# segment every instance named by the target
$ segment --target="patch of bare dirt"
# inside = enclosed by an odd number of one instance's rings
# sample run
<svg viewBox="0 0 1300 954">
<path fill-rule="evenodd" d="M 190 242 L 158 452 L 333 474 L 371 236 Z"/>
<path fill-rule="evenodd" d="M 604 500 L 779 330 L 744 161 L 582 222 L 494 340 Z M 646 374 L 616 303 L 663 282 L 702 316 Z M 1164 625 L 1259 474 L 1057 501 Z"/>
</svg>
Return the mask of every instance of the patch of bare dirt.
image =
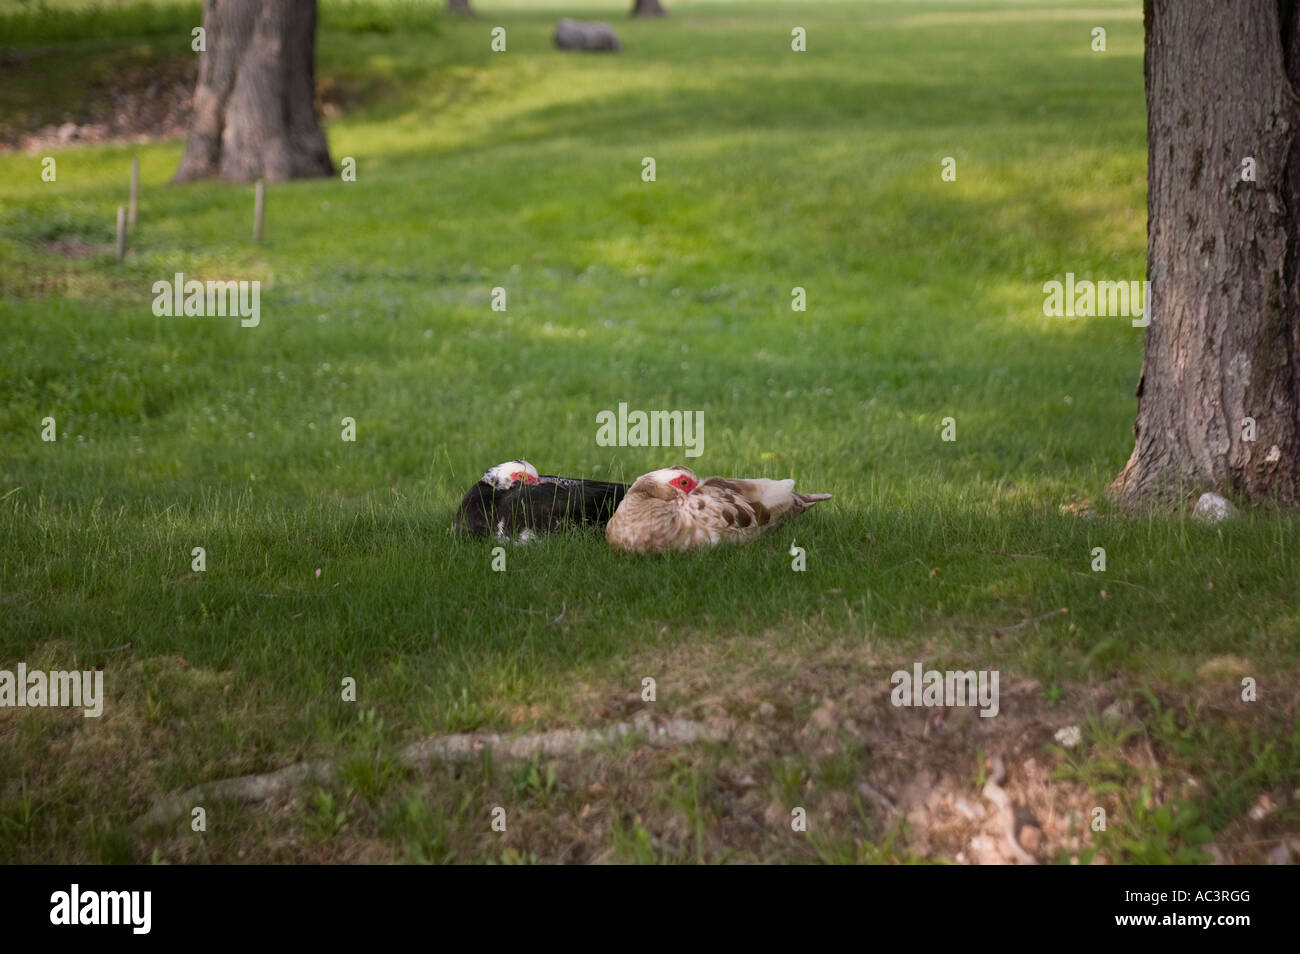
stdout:
<svg viewBox="0 0 1300 954">
<path fill-rule="evenodd" d="M 7 139 L 0 146 L 31 153 L 77 145 L 114 142 L 140 142 L 185 136 L 192 108 L 192 95 L 197 76 L 197 60 L 165 59 L 143 67 L 122 70 L 109 78 L 91 82 L 85 90 L 82 103 L 63 122 L 42 124 L 39 128 L 9 132 Z"/>
<path fill-rule="evenodd" d="M 83 259 L 91 257 L 108 250 L 111 246 L 97 246 L 75 239 L 66 238 L 45 241 L 41 243 L 42 250 L 69 259 Z"/>
<path fill-rule="evenodd" d="M 801 663 L 783 680 L 765 666 L 738 675 L 738 684 L 716 688 L 696 703 L 693 711 L 715 730 L 726 729 L 750 776 L 761 777 L 773 759 L 800 758 L 815 766 L 846 756 L 853 760 L 854 775 L 843 791 L 827 793 L 815 823 L 836 825 L 854 796 L 873 811 L 881 831 L 899 823 L 906 852 L 925 859 L 981 864 L 1047 862 L 1059 855 L 1074 859 L 1089 843 L 1087 820 L 1095 801 L 1084 787 L 1053 781 L 1046 748 L 1080 709 L 1107 703 L 1107 689 L 1079 689 L 1074 698 L 1055 707 L 1048 706 L 1036 681 L 1009 679 L 1000 686 L 1000 709 L 994 718 L 981 718 L 976 708 L 927 709 L 895 707 L 890 698 L 890 673 L 908 665 L 881 665 L 856 654 L 846 654 Z M 767 798 L 767 804 L 746 806 L 769 826 L 788 821 L 792 807 L 758 790 L 741 802 Z M 995 760 L 1006 768 L 1001 784 L 991 788 L 986 780 L 995 773 Z M 804 784 L 809 797 L 825 786 L 814 773 Z"/>
</svg>

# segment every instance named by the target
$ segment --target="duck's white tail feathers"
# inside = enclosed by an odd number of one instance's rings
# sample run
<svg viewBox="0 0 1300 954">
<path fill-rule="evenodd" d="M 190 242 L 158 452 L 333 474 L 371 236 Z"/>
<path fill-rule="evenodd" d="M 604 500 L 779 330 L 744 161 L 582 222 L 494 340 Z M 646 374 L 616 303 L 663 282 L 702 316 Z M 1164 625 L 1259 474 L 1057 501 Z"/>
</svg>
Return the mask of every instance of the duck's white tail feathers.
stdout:
<svg viewBox="0 0 1300 954">
<path fill-rule="evenodd" d="M 791 503 L 791 498 L 797 496 L 794 492 L 794 481 L 790 479 L 777 480 L 762 478 L 750 478 L 736 483 L 751 485 L 753 489 L 747 488 L 747 495 L 771 511 L 778 512 L 788 508 Z"/>
<path fill-rule="evenodd" d="M 745 489 L 750 499 L 760 504 L 775 516 L 799 513 L 818 502 L 832 498 L 830 494 L 805 494 L 794 491 L 795 481 L 792 479 L 779 479 L 751 478 L 741 481 L 735 481 L 736 484 L 748 485 Z"/>
</svg>

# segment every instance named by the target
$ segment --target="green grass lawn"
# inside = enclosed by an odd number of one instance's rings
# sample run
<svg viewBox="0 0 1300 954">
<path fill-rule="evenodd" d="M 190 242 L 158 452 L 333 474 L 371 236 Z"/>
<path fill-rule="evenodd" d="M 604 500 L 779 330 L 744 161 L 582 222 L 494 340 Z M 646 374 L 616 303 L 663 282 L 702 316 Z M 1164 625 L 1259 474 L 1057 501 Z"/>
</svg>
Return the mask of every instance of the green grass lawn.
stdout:
<svg viewBox="0 0 1300 954">
<path fill-rule="evenodd" d="M 264 245 L 251 243 L 252 187 L 166 184 L 182 153 L 178 140 L 0 153 L 0 668 L 105 669 L 108 700 L 98 721 L 60 710 L 0 710 L 0 861 L 675 860 L 887 861 L 955 856 L 855 796 L 884 747 L 852 714 L 889 698 L 889 672 L 915 662 L 996 670 L 1022 681 L 1036 725 L 1084 723 L 1083 749 L 1019 748 L 1118 819 L 1091 847 L 1051 845 L 1048 860 L 1201 861 L 1208 836 L 1230 858 L 1245 811 L 1268 793 L 1277 807 L 1251 839 L 1297 829 L 1300 743 L 1295 717 L 1299 614 L 1296 516 L 1250 511 L 1223 525 L 1111 515 L 1102 494 L 1130 453 L 1143 332 L 1125 319 L 1045 319 L 1042 284 L 1065 274 L 1115 280 L 1145 277 L 1145 151 L 1141 5 L 1134 0 L 812 3 L 670 2 L 666 21 L 630 22 L 626 2 L 480 3 L 475 21 L 324 2 L 317 78 L 350 105 L 327 125 L 333 159 L 356 158 L 357 178 L 271 186 Z M 507 572 L 491 571 L 492 545 L 451 536 L 453 507 L 486 466 L 522 455 L 544 472 L 623 480 L 677 462 L 709 475 L 787 477 L 835 499 L 747 547 L 639 560 L 611 551 L 596 533 L 507 548 Z M 48 41 L 14 2 L 0 4 L 18 67 L 0 94 L 0 115 L 71 112 L 106 63 L 183 61 L 197 4 L 115 9 L 89 39 L 61 28 Z M 765 701 L 776 713 L 749 742 L 661 751 L 631 742 L 590 759 L 406 769 L 390 753 L 431 734 L 593 726 L 643 710 L 721 721 L 742 737 Z M 336 760 L 345 771 L 270 807 L 208 804 L 208 829 L 132 825 L 157 798 L 206 782 L 307 760 Z M 179 271 L 198 279 L 261 281 L 261 321 L 154 317 L 152 284 Z M 596 445 L 596 413 L 618 407 L 704 411 L 704 454 Z M 608 19 L 626 46 L 616 57 L 561 54 L 549 42 L 556 18 Z M 141 217 L 124 264 L 111 251 L 132 157 L 141 163 Z M 778 817 L 802 796 L 827 819 L 804 837 Z M 971 787 L 981 770 L 979 739 L 949 754 Z M 830 699 L 839 715 L 817 741 L 802 733 Z M 1130 704 L 1119 729 L 1096 715 L 1113 698 Z M 1260 702 L 1239 703 L 1241 674 L 1259 681 Z M 509 52 L 491 53 L 489 30 L 506 26 Z M 512 813 L 506 834 L 488 828 L 495 805 Z M 790 51 L 792 27 L 807 28 L 808 52 Z M 40 180 L 43 154 L 57 159 L 57 182 Z M 657 702 L 640 701 L 644 676 L 657 678 Z M 791 571 L 794 543 L 807 551 L 807 572 Z M 207 571 L 191 572 L 192 548 L 206 548 Z M 1089 48 L 1097 25 L 1108 29 L 1106 53 Z M 508 310 L 491 310 L 492 288 L 507 289 Z M 793 287 L 806 289 L 807 312 L 791 311 Z M 356 419 L 356 443 L 341 441 L 342 418 Z M 341 701 L 343 678 L 357 680 L 357 702 Z M 941 181 L 943 158 L 957 159 L 957 181 Z M 45 417 L 56 418 L 57 442 L 40 440 Z"/>
</svg>

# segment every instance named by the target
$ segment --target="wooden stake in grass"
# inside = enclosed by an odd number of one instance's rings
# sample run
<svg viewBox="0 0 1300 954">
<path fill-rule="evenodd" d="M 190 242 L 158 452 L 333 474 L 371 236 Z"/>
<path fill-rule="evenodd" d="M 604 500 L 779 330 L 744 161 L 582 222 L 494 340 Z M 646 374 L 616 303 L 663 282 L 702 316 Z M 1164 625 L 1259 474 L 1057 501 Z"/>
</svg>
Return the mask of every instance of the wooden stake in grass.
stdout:
<svg viewBox="0 0 1300 954">
<path fill-rule="evenodd" d="M 116 257 L 118 262 L 123 261 L 126 249 L 126 208 L 123 206 L 118 206 L 117 211 Z"/>
<path fill-rule="evenodd" d="M 133 158 L 131 169 L 128 221 L 128 226 L 133 232 L 137 222 L 139 178 L 139 158 Z"/>
<path fill-rule="evenodd" d="M 255 194 L 254 217 L 254 240 L 256 244 L 261 244 L 263 239 L 264 213 L 265 209 L 264 199 L 265 193 L 265 180 L 260 179 L 256 181 Z"/>
</svg>

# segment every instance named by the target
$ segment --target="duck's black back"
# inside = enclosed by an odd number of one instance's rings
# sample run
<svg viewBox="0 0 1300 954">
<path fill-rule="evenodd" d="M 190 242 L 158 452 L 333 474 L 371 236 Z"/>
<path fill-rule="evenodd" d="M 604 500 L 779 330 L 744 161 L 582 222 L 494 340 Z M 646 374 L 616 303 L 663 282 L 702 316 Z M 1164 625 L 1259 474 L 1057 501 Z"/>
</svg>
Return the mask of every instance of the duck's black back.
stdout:
<svg viewBox="0 0 1300 954">
<path fill-rule="evenodd" d="M 456 515 L 455 530 L 462 535 L 487 536 L 501 532 L 512 537 L 527 529 L 537 533 L 555 532 L 569 526 L 595 525 L 604 528 L 629 488 L 623 484 L 544 475 L 534 484 L 517 483 L 507 490 L 501 490 L 480 481 L 467 492 Z"/>
<path fill-rule="evenodd" d="M 455 516 L 454 527 L 457 535 L 485 537 L 495 533 L 497 498 L 502 492 L 497 490 L 495 486 L 479 481 L 467 491 Z"/>
</svg>

